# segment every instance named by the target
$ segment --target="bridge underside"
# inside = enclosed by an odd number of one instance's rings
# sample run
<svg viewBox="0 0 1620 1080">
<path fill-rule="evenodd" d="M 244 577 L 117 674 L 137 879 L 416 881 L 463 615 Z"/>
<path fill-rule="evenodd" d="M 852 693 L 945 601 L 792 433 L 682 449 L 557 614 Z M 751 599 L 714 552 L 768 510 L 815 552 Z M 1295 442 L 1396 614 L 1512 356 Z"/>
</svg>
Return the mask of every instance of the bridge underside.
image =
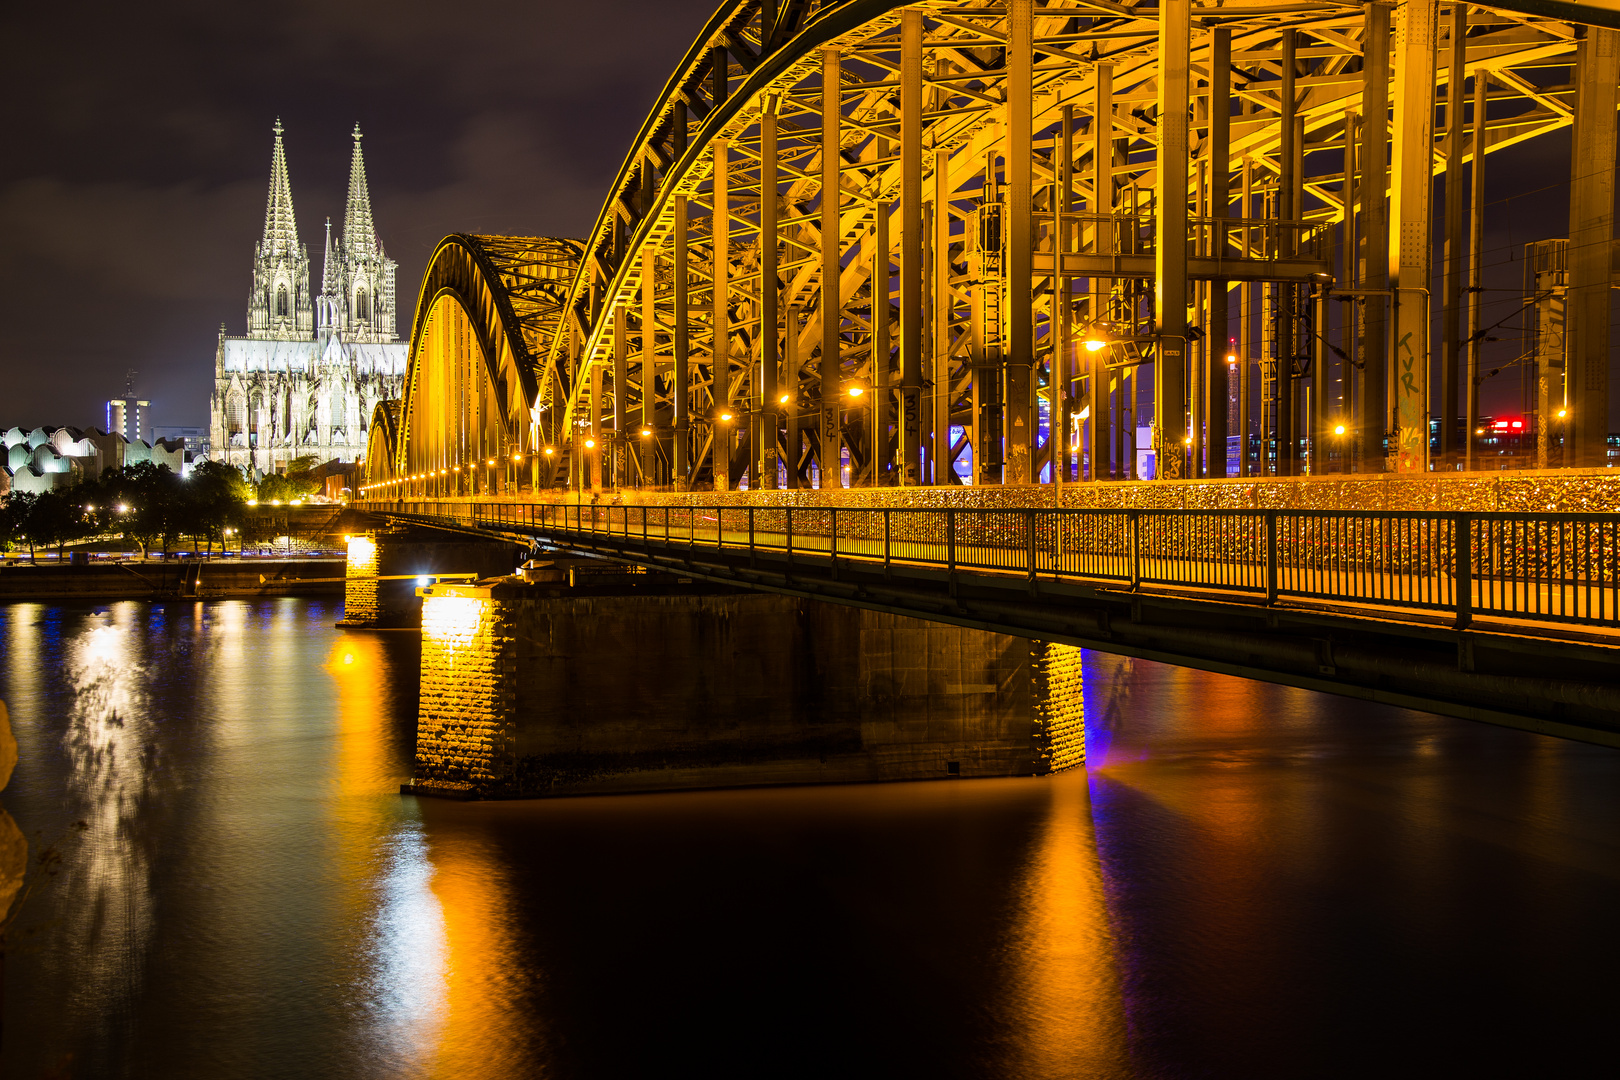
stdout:
<svg viewBox="0 0 1620 1080">
<path fill-rule="evenodd" d="M 538 540 L 567 550 L 722 584 L 849 605 L 1035 640 L 1079 646 L 1620 748 L 1620 690 L 1612 681 L 1620 655 L 1620 638 L 1580 627 L 1562 631 L 1508 621 L 1477 619 L 1461 630 L 1451 620 L 1365 604 L 1329 604 L 1244 598 L 1213 589 L 1157 588 L 1051 579 L 1043 575 L 967 573 L 936 567 L 794 552 L 646 542 L 639 537 L 514 524 L 469 526 L 437 517 L 436 524 L 528 543 Z"/>
</svg>

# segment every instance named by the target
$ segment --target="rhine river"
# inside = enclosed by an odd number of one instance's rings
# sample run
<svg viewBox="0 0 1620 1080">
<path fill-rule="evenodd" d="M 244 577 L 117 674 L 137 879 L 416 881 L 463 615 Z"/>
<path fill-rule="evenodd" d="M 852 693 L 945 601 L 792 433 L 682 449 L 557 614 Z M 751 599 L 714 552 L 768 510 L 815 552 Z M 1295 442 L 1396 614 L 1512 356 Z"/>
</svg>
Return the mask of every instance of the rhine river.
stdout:
<svg viewBox="0 0 1620 1080">
<path fill-rule="evenodd" d="M 1089 768 L 1054 777 L 462 804 L 399 796 L 410 770 L 418 645 L 412 632 L 337 632 L 335 602 L 290 600 L 0 606 L 0 695 L 10 706 L 22 760 L 2 800 L 35 845 L 62 837 L 60 872 L 35 892 L 6 939 L 5 1077 L 939 1077 L 1234 1077 L 1580 1075 L 1611 1056 L 1620 944 L 1620 752 L 1094 653 L 1087 688 Z"/>
</svg>

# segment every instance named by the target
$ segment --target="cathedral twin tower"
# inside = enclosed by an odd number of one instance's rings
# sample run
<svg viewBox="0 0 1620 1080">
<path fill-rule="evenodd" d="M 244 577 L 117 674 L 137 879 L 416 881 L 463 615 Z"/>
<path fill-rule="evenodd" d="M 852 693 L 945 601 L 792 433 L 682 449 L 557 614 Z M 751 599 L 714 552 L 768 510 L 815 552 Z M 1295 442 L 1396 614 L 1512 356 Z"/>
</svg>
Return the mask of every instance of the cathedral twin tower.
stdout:
<svg viewBox="0 0 1620 1080">
<path fill-rule="evenodd" d="M 356 461 L 365 455 L 367 429 L 376 403 L 401 396 L 407 349 L 396 332 L 396 262 L 386 257 L 373 221 L 358 124 L 355 133 L 343 229 L 335 247 L 328 218 L 320 292 L 311 295 L 309 254 L 298 238 L 281 124 L 277 119 L 264 232 L 256 247 L 245 337 L 228 336 L 222 326 L 216 356 L 216 385 L 213 397 L 211 444 L 216 458 L 263 473 L 276 471 L 301 456 Z"/>
</svg>

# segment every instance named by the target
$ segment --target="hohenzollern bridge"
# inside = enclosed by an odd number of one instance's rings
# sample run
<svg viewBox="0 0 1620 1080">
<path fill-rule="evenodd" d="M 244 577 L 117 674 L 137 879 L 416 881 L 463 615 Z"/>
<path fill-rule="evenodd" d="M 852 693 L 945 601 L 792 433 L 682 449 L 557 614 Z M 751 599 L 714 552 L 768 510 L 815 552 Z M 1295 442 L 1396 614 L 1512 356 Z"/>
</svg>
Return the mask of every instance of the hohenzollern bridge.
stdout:
<svg viewBox="0 0 1620 1080">
<path fill-rule="evenodd" d="M 1610 466 L 1612 301 L 1620 267 L 1614 224 L 1620 2 L 1377 3 L 1255 0 L 730 0 L 702 28 L 650 108 L 586 238 L 449 235 L 432 256 L 416 304 L 404 398 L 379 407 L 356 504 L 392 519 L 569 550 L 707 581 L 1123 653 L 1620 744 L 1620 692 L 1613 677 L 1620 613 L 1620 484 Z M 1483 195 L 1498 152 L 1539 140 L 1550 148 L 1536 184 L 1568 192 L 1568 230 L 1523 246 L 1523 353 L 1499 379 L 1519 380 L 1521 405 L 1511 419 L 1482 415 L 1479 389 L 1506 361 L 1486 358 L 1505 308 L 1485 306 L 1486 238 L 1499 209 Z"/>
</svg>

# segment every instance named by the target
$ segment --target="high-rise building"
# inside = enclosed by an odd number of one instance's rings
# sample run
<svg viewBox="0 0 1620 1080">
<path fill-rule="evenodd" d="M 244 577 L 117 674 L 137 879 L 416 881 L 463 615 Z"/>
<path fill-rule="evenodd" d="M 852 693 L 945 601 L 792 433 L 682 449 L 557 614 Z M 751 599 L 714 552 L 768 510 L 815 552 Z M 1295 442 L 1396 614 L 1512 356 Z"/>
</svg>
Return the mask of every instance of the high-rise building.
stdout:
<svg viewBox="0 0 1620 1080">
<path fill-rule="evenodd" d="M 107 404 L 107 415 L 106 432 L 121 434 L 129 442 L 141 441 L 150 442 L 152 438 L 150 419 L 149 401 L 137 398 L 133 389 L 133 378 L 135 373 L 131 371 L 127 374 L 125 393 L 122 397 L 110 399 Z"/>
<path fill-rule="evenodd" d="M 327 219 L 320 293 L 311 297 L 309 256 L 298 238 L 282 125 L 275 123 L 269 195 L 263 236 L 256 246 L 245 336 L 229 336 L 222 325 L 217 350 L 210 437 L 211 457 L 267 473 L 301 456 L 354 461 L 362 457 L 375 404 L 401 396 L 408 346 L 398 336 L 395 301 L 397 263 L 387 257 L 374 226 L 358 123 L 354 129 L 349 185 L 342 231 L 335 242 Z"/>
</svg>

